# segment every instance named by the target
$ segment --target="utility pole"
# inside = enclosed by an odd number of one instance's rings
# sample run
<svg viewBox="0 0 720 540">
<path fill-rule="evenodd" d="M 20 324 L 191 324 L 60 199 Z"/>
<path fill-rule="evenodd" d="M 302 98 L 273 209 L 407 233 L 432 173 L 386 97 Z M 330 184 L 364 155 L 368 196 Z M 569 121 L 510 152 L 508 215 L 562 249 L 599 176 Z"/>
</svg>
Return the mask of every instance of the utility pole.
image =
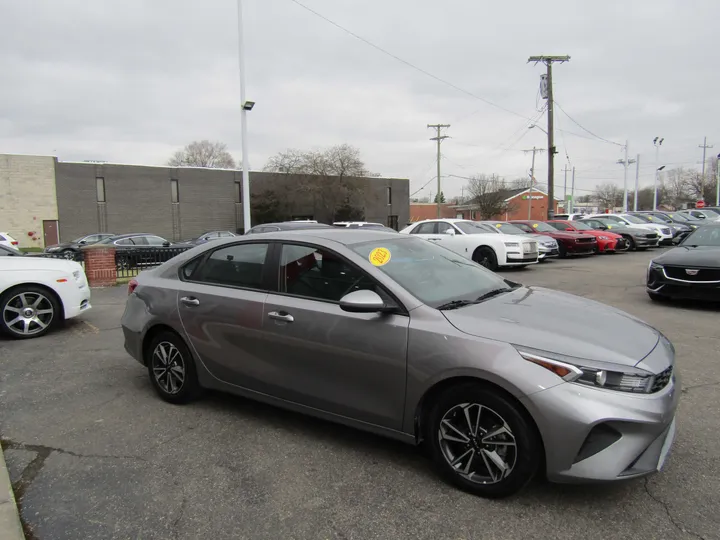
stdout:
<svg viewBox="0 0 720 540">
<path fill-rule="evenodd" d="M 632 159 L 628 159 L 628 150 L 629 144 L 627 140 L 624 146 L 624 159 L 618 160 L 617 163 L 624 165 L 624 187 L 623 208 L 623 212 L 628 212 L 628 181 L 627 177 L 629 165 L 636 162 Z"/>
<path fill-rule="evenodd" d="M 247 125 L 247 112 L 253 108 L 254 102 L 246 101 L 245 88 L 245 73 L 244 48 L 243 43 L 244 37 L 242 13 L 242 4 L 241 0 L 237 0 L 238 34 L 238 50 L 239 70 L 241 113 L 241 136 L 242 158 L 242 192 L 243 214 L 243 228 L 246 233 L 251 227 L 251 215 L 249 169 L 249 165 Z"/>
<path fill-rule="evenodd" d="M 568 207 L 569 208 L 567 196 L 567 174 L 569 171 L 568 166 L 569 165 L 565 164 L 563 169 L 564 175 L 564 182 L 563 203 L 563 207 L 565 211 L 565 213 L 569 213 Z"/>
<path fill-rule="evenodd" d="M 716 206 L 720 206 L 720 155 L 719 153 L 717 157 L 716 168 Z"/>
<path fill-rule="evenodd" d="M 637 213 L 638 207 L 638 200 L 639 178 L 639 170 L 640 156 L 638 153 L 635 160 L 636 166 L 636 171 L 635 186 L 634 203 L 633 208 Z"/>
<path fill-rule="evenodd" d="M 575 167 L 573 167 L 572 170 L 572 174 L 571 195 L 571 199 L 570 212 L 568 213 L 574 213 L 575 208 L 574 207 L 574 200 L 575 178 Z"/>
<path fill-rule="evenodd" d="M 441 218 L 441 162 L 441 142 L 449 136 L 445 135 L 441 136 L 441 128 L 450 128 L 450 124 L 433 124 L 435 125 L 428 124 L 426 127 L 436 129 L 437 136 L 430 139 L 431 140 L 437 141 L 437 194 L 436 198 L 437 202 L 437 218 Z"/>
<path fill-rule="evenodd" d="M 532 152 L 532 161 L 530 173 L 529 189 L 528 194 L 528 220 L 532 219 L 531 218 L 532 194 L 532 190 L 535 178 L 534 176 L 535 162 L 535 156 L 537 152 L 542 152 L 545 150 L 534 147 L 528 150 L 523 150 L 524 153 Z"/>
<path fill-rule="evenodd" d="M 533 62 L 536 64 L 541 62 L 545 64 L 547 68 L 546 76 L 548 111 L 548 196 L 550 203 L 548 206 L 548 219 L 553 219 L 554 215 L 554 155 L 556 152 L 554 144 L 553 133 L 554 126 L 553 113 L 553 95 L 552 72 L 552 64 L 556 62 L 563 63 L 570 60 L 570 56 L 551 56 L 542 55 L 528 57 L 528 62 Z"/>
<path fill-rule="evenodd" d="M 656 154 L 655 165 L 656 171 L 654 181 L 653 209 L 655 211 L 657 210 L 658 186 L 659 179 L 661 168 L 659 168 L 659 151 L 664 139 L 660 137 L 655 137 L 653 143 L 656 149 Z"/>
<path fill-rule="evenodd" d="M 705 180 L 706 158 L 706 150 L 709 148 L 713 148 L 713 145 L 707 145 L 707 137 L 705 137 L 702 145 L 698 146 L 703 149 L 702 172 L 701 185 L 700 196 L 700 200 L 704 200 L 704 188 Z"/>
</svg>

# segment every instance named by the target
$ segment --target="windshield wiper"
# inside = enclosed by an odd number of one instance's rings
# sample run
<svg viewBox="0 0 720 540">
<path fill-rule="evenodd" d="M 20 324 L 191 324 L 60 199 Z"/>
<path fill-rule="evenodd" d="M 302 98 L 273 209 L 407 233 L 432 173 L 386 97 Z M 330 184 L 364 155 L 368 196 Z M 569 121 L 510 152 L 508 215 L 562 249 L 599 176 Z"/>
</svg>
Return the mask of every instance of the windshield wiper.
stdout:
<svg viewBox="0 0 720 540">
<path fill-rule="evenodd" d="M 448 302 L 437 307 L 436 309 L 441 310 L 448 310 L 455 309 L 469 305 L 477 303 L 477 301 L 465 300 L 454 300 L 449 302 Z"/>
<path fill-rule="evenodd" d="M 488 292 L 478 297 L 474 303 L 478 303 L 498 295 L 509 291 L 513 289 L 511 288 L 504 288 L 500 289 L 495 289 Z"/>
</svg>

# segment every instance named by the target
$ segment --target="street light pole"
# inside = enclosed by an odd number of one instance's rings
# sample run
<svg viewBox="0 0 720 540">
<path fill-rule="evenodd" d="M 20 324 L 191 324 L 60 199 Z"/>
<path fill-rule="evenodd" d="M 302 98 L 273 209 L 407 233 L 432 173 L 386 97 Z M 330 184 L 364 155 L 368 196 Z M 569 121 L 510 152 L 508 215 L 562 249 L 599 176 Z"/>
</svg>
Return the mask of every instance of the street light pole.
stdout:
<svg viewBox="0 0 720 540">
<path fill-rule="evenodd" d="M 654 180 L 653 210 L 657 211 L 657 194 L 658 187 L 660 170 L 659 165 L 659 150 L 665 138 L 655 137 L 653 143 L 656 149 L 656 156 L 655 162 L 656 172 Z"/>
<path fill-rule="evenodd" d="M 250 202 L 249 167 L 247 133 L 247 115 L 245 87 L 245 69 L 243 39 L 242 0 L 237 0 L 238 28 L 238 45 L 239 67 L 241 111 L 241 133 L 242 155 L 242 190 L 243 212 L 243 223 L 244 231 L 247 232 L 251 227 Z"/>
<path fill-rule="evenodd" d="M 720 206 L 720 155 L 719 153 L 717 157 L 716 168 L 716 206 Z"/>
</svg>

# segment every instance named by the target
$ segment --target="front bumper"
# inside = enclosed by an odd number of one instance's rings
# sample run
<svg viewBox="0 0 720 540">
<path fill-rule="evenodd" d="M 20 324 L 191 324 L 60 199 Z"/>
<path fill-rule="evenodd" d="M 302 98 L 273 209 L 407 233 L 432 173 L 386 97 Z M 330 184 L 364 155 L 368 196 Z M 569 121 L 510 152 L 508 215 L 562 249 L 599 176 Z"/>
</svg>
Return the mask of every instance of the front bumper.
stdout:
<svg viewBox="0 0 720 540">
<path fill-rule="evenodd" d="M 90 302 L 91 298 L 91 292 L 89 286 L 85 283 L 83 287 L 79 287 L 74 283 L 66 282 L 67 290 L 63 292 L 61 296 L 63 303 L 65 320 L 79 316 L 82 313 L 91 309 L 92 307 Z"/>
<path fill-rule="evenodd" d="M 542 260 L 553 257 L 559 257 L 559 251 L 557 247 L 551 247 L 539 246 L 538 257 L 539 260 Z"/>
<path fill-rule="evenodd" d="M 654 295 L 670 298 L 705 301 L 712 302 L 720 302 L 720 282 L 694 282 L 690 279 L 686 280 L 675 279 L 669 278 L 662 268 L 653 267 L 648 271 L 646 285 L 647 292 Z"/>
<path fill-rule="evenodd" d="M 572 483 L 592 481 L 609 482 L 652 474 L 663 466 L 673 441 L 675 430 L 675 413 L 681 391 L 678 373 L 673 373 L 672 378 L 665 388 L 654 394 L 634 394 L 593 388 L 571 383 L 565 383 L 523 398 L 523 402 L 536 421 L 545 447 L 547 476 L 550 481 Z"/>
<path fill-rule="evenodd" d="M 651 238 L 636 236 L 638 237 L 634 237 L 635 246 L 640 248 L 655 247 L 659 246 L 660 237 Z"/>
<path fill-rule="evenodd" d="M 589 242 L 587 243 L 569 243 L 565 244 L 566 250 L 568 255 L 589 255 L 594 254 L 597 247 L 597 242 Z"/>
<path fill-rule="evenodd" d="M 611 252 L 615 252 L 617 243 L 617 241 L 613 239 L 609 240 L 598 240 L 597 244 L 599 253 Z"/>
</svg>

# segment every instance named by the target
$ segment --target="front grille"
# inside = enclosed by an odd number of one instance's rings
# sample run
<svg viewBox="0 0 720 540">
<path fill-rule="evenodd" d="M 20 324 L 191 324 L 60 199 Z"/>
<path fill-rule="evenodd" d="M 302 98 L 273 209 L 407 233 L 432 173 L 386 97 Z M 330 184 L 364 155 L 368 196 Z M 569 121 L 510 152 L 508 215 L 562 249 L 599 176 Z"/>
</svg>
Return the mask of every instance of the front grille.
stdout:
<svg viewBox="0 0 720 540">
<path fill-rule="evenodd" d="M 649 239 L 653 239 L 658 238 L 658 235 L 655 233 L 650 233 L 652 234 L 647 234 L 645 237 Z"/>
<path fill-rule="evenodd" d="M 670 278 L 686 281 L 716 281 L 720 282 L 720 268 L 716 269 L 697 269 L 681 267 L 665 266 L 665 274 Z"/>
<path fill-rule="evenodd" d="M 523 253 L 537 253 L 538 250 L 536 242 L 527 242 L 523 243 Z"/>
<path fill-rule="evenodd" d="M 581 238 L 577 238 L 576 241 L 578 243 L 591 243 L 595 242 L 595 238 L 593 237 L 579 237 Z"/>
<path fill-rule="evenodd" d="M 653 383 L 651 388 L 650 393 L 658 392 L 667 386 L 670 381 L 672 377 L 673 368 L 671 366 L 656 376 Z"/>
</svg>

